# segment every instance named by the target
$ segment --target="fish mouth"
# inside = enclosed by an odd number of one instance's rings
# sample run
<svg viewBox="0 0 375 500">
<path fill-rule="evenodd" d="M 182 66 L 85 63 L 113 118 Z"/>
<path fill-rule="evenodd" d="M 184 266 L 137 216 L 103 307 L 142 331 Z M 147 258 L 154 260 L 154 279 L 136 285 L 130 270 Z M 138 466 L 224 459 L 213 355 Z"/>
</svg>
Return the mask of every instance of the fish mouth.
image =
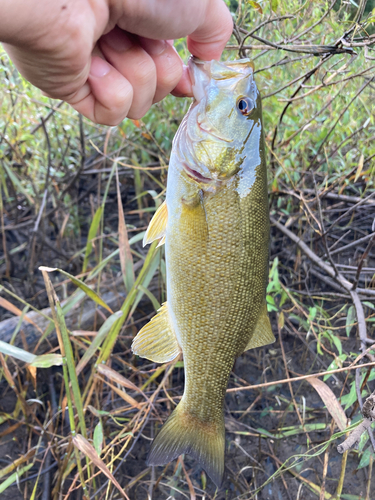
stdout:
<svg viewBox="0 0 375 500">
<path fill-rule="evenodd" d="M 205 183 L 207 184 L 212 183 L 212 179 L 204 176 L 197 171 L 191 168 L 185 163 L 183 165 L 185 171 L 188 176 L 194 180 L 199 183 Z"/>
</svg>

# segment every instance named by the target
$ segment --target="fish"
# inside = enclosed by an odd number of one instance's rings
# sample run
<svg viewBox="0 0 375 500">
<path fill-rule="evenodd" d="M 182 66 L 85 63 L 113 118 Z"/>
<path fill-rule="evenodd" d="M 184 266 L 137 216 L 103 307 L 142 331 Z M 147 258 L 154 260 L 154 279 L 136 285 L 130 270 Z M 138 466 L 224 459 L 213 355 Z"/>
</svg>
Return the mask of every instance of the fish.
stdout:
<svg viewBox="0 0 375 500">
<path fill-rule="evenodd" d="M 268 279 L 270 229 L 266 165 L 261 98 L 254 80 L 253 63 L 248 59 L 224 62 L 200 60 L 192 57 L 188 64 L 194 99 L 174 138 L 168 171 L 166 200 L 155 213 L 145 234 L 144 245 L 156 240 L 165 245 L 167 300 L 152 319 L 139 331 L 132 344 L 133 353 L 158 363 L 170 362 L 182 353 L 184 362 L 185 386 L 182 398 L 153 441 L 148 458 L 148 465 L 165 465 L 182 454 L 188 454 L 197 460 L 217 486 L 222 485 L 225 457 L 224 399 L 230 374 L 236 358 L 246 350 L 273 343 L 275 339 L 267 313 L 266 286 Z"/>
</svg>

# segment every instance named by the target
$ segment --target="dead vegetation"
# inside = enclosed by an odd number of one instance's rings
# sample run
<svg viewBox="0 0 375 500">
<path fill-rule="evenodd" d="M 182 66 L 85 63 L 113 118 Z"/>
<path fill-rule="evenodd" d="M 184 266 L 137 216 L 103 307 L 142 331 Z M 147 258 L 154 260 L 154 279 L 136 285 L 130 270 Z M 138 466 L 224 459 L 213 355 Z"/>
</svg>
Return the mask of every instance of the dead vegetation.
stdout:
<svg viewBox="0 0 375 500">
<path fill-rule="evenodd" d="M 374 443 L 372 431 L 373 393 L 375 343 L 374 162 L 374 16 L 372 3 L 295 1 L 240 2 L 230 1 L 236 24 L 226 57 L 250 56 L 255 62 L 257 83 L 263 96 L 264 119 L 270 171 L 269 184 L 272 237 L 267 301 L 277 342 L 272 346 L 247 352 L 236 361 L 230 381 L 226 403 L 227 452 L 225 482 L 218 491 L 197 464 L 187 456 L 162 468 L 147 468 L 145 461 L 151 440 L 181 397 L 184 383 L 182 358 L 160 366 L 133 356 L 129 347 L 134 336 L 165 299 L 165 264 L 163 250 L 154 244 L 144 249 L 140 243 L 151 216 L 163 200 L 172 138 L 189 102 L 169 98 L 153 108 L 143 121 L 127 121 L 111 130 L 86 123 L 64 104 L 49 101 L 19 78 L 4 53 L 0 53 L 0 70 L 3 80 L 0 125 L 1 320 L 0 325 L 0 488 L 1 498 L 24 499 L 185 499 L 372 499 Z M 342 444 L 349 435 L 359 443 L 357 448 Z M 186 57 L 184 42 L 178 42 L 178 50 Z"/>
</svg>

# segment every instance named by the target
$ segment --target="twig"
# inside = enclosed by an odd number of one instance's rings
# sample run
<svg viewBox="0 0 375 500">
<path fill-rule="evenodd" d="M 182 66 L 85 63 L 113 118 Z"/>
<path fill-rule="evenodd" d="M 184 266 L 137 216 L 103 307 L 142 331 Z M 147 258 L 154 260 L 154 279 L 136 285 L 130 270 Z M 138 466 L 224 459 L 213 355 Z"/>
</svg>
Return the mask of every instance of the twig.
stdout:
<svg viewBox="0 0 375 500">
<path fill-rule="evenodd" d="M 349 281 L 342 277 L 340 273 L 336 276 L 335 272 L 331 266 L 326 263 L 311 250 L 301 239 L 288 229 L 282 224 L 277 221 L 272 217 L 270 217 L 271 223 L 298 245 L 301 250 L 310 258 L 310 260 L 316 264 L 322 269 L 330 276 L 336 280 L 344 289 L 350 292 L 352 285 Z"/>
<path fill-rule="evenodd" d="M 371 425 L 372 421 L 368 419 L 364 419 L 351 433 L 347 439 L 344 442 L 337 446 L 337 451 L 342 454 L 343 453 L 353 447 L 359 440 L 363 433 L 367 430 L 368 430 Z"/>
<path fill-rule="evenodd" d="M 303 252 L 315 263 L 337 282 L 341 286 L 350 293 L 354 306 L 355 306 L 357 318 L 359 335 L 363 346 L 366 346 L 367 336 L 365 318 L 362 304 L 359 298 L 357 291 L 353 291 L 353 285 L 338 272 L 337 276 L 332 266 L 326 263 L 319 257 L 298 237 L 284 226 L 271 217 L 270 219 L 272 223 L 300 247 Z M 362 289 L 360 293 L 364 293 Z"/>
<path fill-rule="evenodd" d="M 375 77 L 373 77 L 367 81 L 358 91 L 355 95 L 345 107 L 341 112 L 337 118 L 329 131 L 328 131 L 320 145 L 317 152 L 311 161 L 309 167 L 307 168 L 311 168 L 314 166 L 315 162 L 323 147 L 323 146 L 326 142 L 335 128 L 341 118 L 351 105 L 363 91 L 374 79 Z"/>
<path fill-rule="evenodd" d="M 366 430 L 371 431 L 371 425 L 375 418 L 375 414 L 374 410 L 375 406 L 375 390 L 366 400 L 363 405 L 362 412 L 364 419 L 351 433 L 347 439 L 337 447 L 337 452 L 342 453 L 354 446 L 360 439 L 362 435 Z"/>
<path fill-rule="evenodd" d="M 353 282 L 353 290 L 355 290 L 357 286 L 362 268 L 365 260 L 367 257 L 370 251 L 375 240 L 375 234 L 374 234 L 368 243 L 368 244 L 364 252 L 358 265 L 356 274 L 355 278 Z M 372 231 L 373 229 L 373 232 L 375 228 L 373 223 Z"/>
<path fill-rule="evenodd" d="M 316 181 L 314 173 L 312 174 L 314 183 L 315 193 L 318 209 L 321 234 L 326 252 L 328 258 L 337 278 L 338 274 L 339 276 L 339 273 L 333 260 L 330 251 L 327 241 L 326 235 L 323 218 L 321 207 L 320 198 L 318 195 Z"/>
<path fill-rule="evenodd" d="M 358 323 L 358 331 L 361 342 L 362 351 L 366 351 L 366 346 L 367 332 L 364 312 L 362 304 L 358 296 L 358 292 L 350 290 L 350 294 L 352 298 L 353 304 L 356 310 L 357 319 Z"/>
<path fill-rule="evenodd" d="M 76 181 L 80 176 L 84 168 L 86 159 L 85 142 L 85 136 L 83 126 L 83 119 L 81 114 L 79 114 L 79 120 L 80 142 L 80 146 L 81 152 L 80 150 L 81 158 L 80 165 L 78 169 L 62 192 L 61 196 L 60 194 L 60 199 L 62 199 L 65 193 L 73 186 Z"/>
<path fill-rule="evenodd" d="M 308 441 L 312 442 L 311 441 L 311 439 L 305 427 L 305 424 L 303 419 L 302 418 L 296 402 L 292 386 L 287 363 L 281 332 L 279 325 L 278 324 L 278 329 L 280 345 L 281 348 L 284 365 L 285 372 L 287 376 L 289 390 L 297 416 L 303 429 L 306 434 Z"/>
<path fill-rule="evenodd" d="M 297 40 L 311 31 L 317 26 L 322 23 L 322 22 L 329 13 L 333 8 L 337 1 L 338 0 L 333 0 L 327 10 L 326 10 L 321 18 L 303 31 L 297 35 L 293 38 L 288 41 L 293 42 Z"/>
<path fill-rule="evenodd" d="M 350 365 L 350 366 L 333 370 L 326 371 L 313 374 L 306 375 L 293 378 L 279 380 L 275 380 L 270 382 L 246 386 L 227 389 L 227 392 L 236 392 L 244 390 L 248 390 L 257 389 L 263 387 L 268 387 L 280 384 L 283 384 L 291 382 L 296 382 L 314 377 L 319 377 L 327 375 L 331 375 L 337 373 L 343 372 L 349 370 L 357 369 L 359 367 L 355 365 Z M 373 366 L 375 365 L 375 361 L 363 364 L 361 367 Z"/>
</svg>

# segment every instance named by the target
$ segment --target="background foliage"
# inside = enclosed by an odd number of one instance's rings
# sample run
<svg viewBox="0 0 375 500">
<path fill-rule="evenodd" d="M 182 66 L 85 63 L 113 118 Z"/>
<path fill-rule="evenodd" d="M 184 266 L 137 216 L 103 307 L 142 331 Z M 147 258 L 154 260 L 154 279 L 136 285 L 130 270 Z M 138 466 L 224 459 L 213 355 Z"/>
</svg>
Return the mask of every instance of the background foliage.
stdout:
<svg viewBox="0 0 375 500">
<path fill-rule="evenodd" d="M 0 405 L 0 492 L 13 498 L 146 498 L 315 498 L 370 499 L 373 486 L 373 435 L 363 434 L 358 449 L 340 455 L 335 451 L 348 422 L 359 423 L 362 400 L 374 389 L 372 363 L 375 257 L 373 249 L 375 127 L 373 110 L 375 66 L 374 2 L 293 0 L 229 1 L 236 27 L 223 58 L 250 57 L 254 60 L 257 85 L 263 97 L 263 113 L 269 168 L 269 185 L 272 232 L 270 275 L 267 298 L 277 344 L 244 354 L 235 364 L 225 407 L 228 446 L 226 480 L 219 492 L 189 456 L 164 468 L 150 469 L 144 464 L 150 440 L 183 394 L 183 363 L 181 359 L 159 367 L 131 355 L 131 339 L 165 299 L 165 265 L 163 249 L 142 248 L 141 241 L 151 216 L 164 198 L 169 157 L 173 136 L 190 103 L 170 96 L 150 110 L 141 121 L 125 120 L 119 127 L 109 128 L 91 124 L 64 104 L 48 99 L 19 76 L 4 52 L 0 50 L 0 225 L 0 315 L 1 400 Z M 330 370 L 324 377 L 276 384 L 275 381 Z M 189 55 L 182 39 L 175 44 L 185 62 Z M 363 369 L 339 371 L 355 362 L 367 364 Z"/>
</svg>

